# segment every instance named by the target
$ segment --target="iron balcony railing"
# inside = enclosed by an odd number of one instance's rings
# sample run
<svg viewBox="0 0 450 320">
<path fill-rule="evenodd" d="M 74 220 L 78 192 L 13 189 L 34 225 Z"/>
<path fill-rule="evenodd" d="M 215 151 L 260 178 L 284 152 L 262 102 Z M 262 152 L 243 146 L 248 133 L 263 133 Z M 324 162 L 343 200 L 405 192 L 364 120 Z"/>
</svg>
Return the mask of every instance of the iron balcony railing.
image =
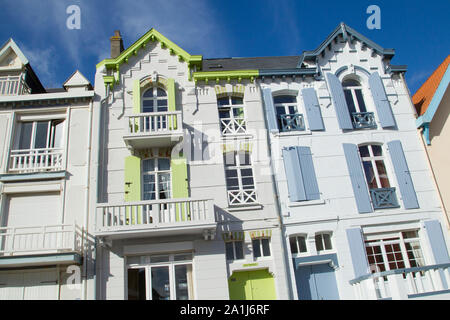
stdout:
<svg viewBox="0 0 450 320">
<path fill-rule="evenodd" d="M 40 148 L 38 149 L 12 150 L 10 153 L 9 166 L 9 172 L 14 173 L 28 173 L 35 172 L 58 171 L 63 170 L 63 156 L 64 150 L 61 148 Z"/>
<path fill-rule="evenodd" d="M 369 274 L 350 281 L 355 291 L 357 298 L 363 300 L 372 299 L 376 300 L 383 299 L 405 299 L 427 297 L 432 299 L 434 294 L 443 294 L 447 296 L 447 301 L 450 297 L 449 287 L 450 285 L 450 278 L 449 271 L 450 263 L 442 264 L 409 268 L 399 269 Z"/>
<path fill-rule="evenodd" d="M 395 188 L 391 187 L 393 188 L 380 188 L 370 189 L 370 193 L 372 200 L 372 202 L 374 209 L 397 208 L 399 207 L 399 206 L 396 195 Z"/>
<path fill-rule="evenodd" d="M 63 224 L 59 225 L 32 226 L 22 227 L 0 227 L 0 255 L 4 256 L 11 255 L 42 254 L 47 253 L 72 252 L 81 252 L 83 244 L 83 231 L 76 225 Z"/>
<path fill-rule="evenodd" d="M 376 128 L 376 124 L 374 114 L 373 112 L 352 112 L 352 121 L 354 129 L 371 129 Z"/>
<path fill-rule="evenodd" d="M 171 199 L 130 202 L 118 204 L 101 204 L 97 205 L 96 218 L 96 224 L 95 228 L 97 232 L 119 231 L 123 231 L 147 228 L 161 228 L 173 226 L 201 225 L 211 223 L 215 223 L 215 217 L 213 204 L 213 200 L 209 199 L 197 199 L 187 198 L 185 199 Z"/>
<path fill-rule="evenodd" d="M 303 114 L 281 114 L 283 115 L 279 115 L 279 119 L 281 127 L 282 128 L 280 128 L 282 132 L 296 131 L 304 131 L 305 129 L 305 125 L 304 118 Z"/>
<path fill-rule="evenodd" d="M 6 77 L 0 77 L 0 95 L 17 95 L 30 94 L 31 92 L 30 88 L 28 86 L 23 80 L 20 76 L 10 76 Z"/>
</svg>

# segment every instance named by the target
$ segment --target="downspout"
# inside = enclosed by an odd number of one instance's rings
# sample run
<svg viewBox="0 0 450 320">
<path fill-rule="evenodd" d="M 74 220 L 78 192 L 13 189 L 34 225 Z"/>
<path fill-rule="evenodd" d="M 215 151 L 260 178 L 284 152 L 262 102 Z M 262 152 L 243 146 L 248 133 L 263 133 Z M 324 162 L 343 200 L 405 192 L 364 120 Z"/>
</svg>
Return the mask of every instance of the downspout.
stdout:
<svg viewBox="0 0 450 320">
<path fill-rule="evenodd" d="M 93 105 L 93 99 L 90 100 L 89 107 L 89 114 L 88 137 L 87 162 L 86 182 L 85 199 L 84 223 L 82 237 L 86 237 L 86 241 L 83 241 L 84 244 L 83 249 L 83 257 L 85 258 L 84 265 L 84 274 L 85 276 L 83 289 L 83 293 L 82 295 L 84 301 L 87 297 L 87 283 L 88 273 L 87 275 L 88 269 L 87 264 L 86 253 L 85 248 L 87 244 L 88 235 L 89 227 L 88 229 L 89 217 L 89 208 L 90 200 L 89 202 L 90 196 L 89 192 L 90 190 L 90 176 L 91 156 L 92 134 Z"/>
<path fill-rule="evenodd" d="M 286 287 L 288 290 L 289 300 L 292 300 L 293 296 L 292 288 L 291 283 L 291 277 L 288 262 L 287 260 L 288 254 L 286 243 L 284 236 L 285 235 L 284 228 L 284 224 L 282 216 L 282 212 L 280 207 L 278 187 L 276 182 L 274 168 L 273 169 L 272 152 L 270 134 L 271 134 L 268 129 L 266 134 L 267 144 L 267 148 L 269 156 L 270 164 L 270 172 L 274 197 L 275 205 L 280 231 L 280 239 L 282 244 L 283 252 L 283 265 L 285 272 Z M 266 128 L 268 128 L 267 118 L 268 117 L 264 116 L 264 120 L 266 124 Z M 264 113 L 267 114 L 265 110 L 265 105 L 266 104 L 262 103 L 262 108 Z M 259 85 L 260 93 L 261 91 L 261 86 Z M 261 97 L 263 102 L 265 100 Z"/>
</svg>

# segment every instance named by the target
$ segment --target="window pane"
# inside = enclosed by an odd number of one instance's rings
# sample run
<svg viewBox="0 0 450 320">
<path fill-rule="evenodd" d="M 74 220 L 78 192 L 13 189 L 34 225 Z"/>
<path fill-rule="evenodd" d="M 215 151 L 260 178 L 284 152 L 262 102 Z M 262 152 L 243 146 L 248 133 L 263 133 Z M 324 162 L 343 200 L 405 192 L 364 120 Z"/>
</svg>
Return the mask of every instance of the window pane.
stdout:
<svg viewBox="0 0 450 320">
<path fill-rule="evenodd" d="M 168 105 L 168 103 L 166 99 L 158 99 L 157 102 L 157 106 L 159 107 L 163 107 Z M 157 108 L 160 109 L 162 108 Z M 161 109 L 160 111 L 162 111 Z"/>
<path fill-rule="evenodd" d="M 143 161 L 143 171 L 146 172 L 151 172 L 155 171 L 155 159 L 146 159 L 144 160 Z"/>
<path fill-rule="evenodd" d="M 156 256 L 151 256 L 150 258 L 151 263 L 155 263 L 168 262 L 169 260 L 169 255 L 154 255 Z"/>
<path fill-rule="evenodd" d="M 244 118 L 244 109 L 242 108 L 233 108 L 233 114 L 234 118 Z"/>
<path fill-rule="evenodd" d="M 289 110 L 289 114 L 296 114 L 297 112 L 297 107 L 295 106 L 289 106 L 288 108 Z"/>
<path fill-rule="evenodd" d="M 252 189 L 254 187 L 254 183 L 253 178 L 243 178 L 242 180 L 242 184 L 244 189 Z"/>
<path fill-rule="evenodd" d="M 53 135 L 52 143 L 51 147 L 53 147 L 58 148 L 62 146 L 63 131 L 63 127 L 64 121 L 60 120 L 56 121 L 52 121 Z"/>
<path fill-rule="evenodd" d="M 365 157 L 370 157 L 370 152 L 369 154 L 368 146 L 360 146 L 359 149 L 360 155 L 362 158 Z"/>
<path fill-rule="evenodd" d="M 159 158 L 158 161 L 158 169 L 159 171 L 170 170 L 170 159 L 166 158 Z"/>
<path fill-rule="evenodd" d="M 382 147 L 379 145 L 373 145 L 371 146 L 372 150 L 374 156 L 382 156 Z"/>
<path fill-rule="evenodd" d="M 145 268 L 140 268 L 138 269 L 128 269 L 128 300 L 146 300 L 146 289 Z"/>
<path fill-rule="evenodd" d="M 163 97 L 167 96 L 166 92 L 164 92 L 166 91 L 160 88 L 157 88 L 157 96 L 159 97 Z"/>
<path fill-rule="evenodd" d="M 47 147 L 48 127 L 49 123 L 47 122 L 37 122 L 36 129 L 36 133 L 34 147 L 37 148 L 45 148 Z"/>
<path fill-rule="evenodd" d="M 414 231 L 408 231 L 402 232 L 402 234 L 404 239 L 416 238 L 420 237 L 418 235 L 418 231 L 416 230 L 412 230 Z"/>
<path fill-rule="evenodd" d="M 253 254 L 255 258 L 260 257 L 261 257 L 260 240 L 258 239 L 254 240 L 252 240 Z"/>
<path fill-rule="evenodd" d="M 224 154 L 224 161 L 226 166 L 235 166 L 236 164 L 235 156 L 235 152 L 231 151 L 233 152 L 228 152 Z"/>
<path fill-rule="evenodd" d="M 360 86 L 360 83 L 358 81 L 351 79 L 347 79 L 343 81 L 342 84 L 343 87 L 349 87 Z"/>
<path fill-rule="evenodd" d="M 375 161 L 382 188 L 389 188 L 390 186 L 386 171 L 386 169 L 382 160 L 377 160 Z"/>
<path fill-rule="evenodd" d="M 363 97 L 361 89 L 356 89 L 355 92 L 359 107 L 360 112 L 367 112 L 367 111 Z"/>
<path fill-rule="evenodd" d="M 174 256 L 174 261 L 181 261 L 192 260 L 192 255 L 191 253 L 188 253 L 184 254 L 179 254 Z"/>
<path fill-rule="evenodd" d="M 192 280 L 192 265 L 175 265 L 175 277 L 176 299 L 178 300 L 189 300 L 192 283 L 191 278 Z"/>
<path fill-rule="evenodd" d="M 251 165 L 250 153 L 246 152 L 240 152 L 238 153 L 239 157 L 239 161 L 240 165 Z"/>
<path fill-rule="evenodd" d="M 281 115 L 282 115 L 286 114 L 286 110 L 284 106 L 280 107 L 276 107 L 277 118 L 278 117 Z"/>
<path fill-rule="evenodd" d="M 231 97 L 232 106 L 233 105 L 239 105 L 243 104 L 243 98 L 235 97 Z"/>
<path fill-rule="evenodd" d="M 235 247 L 236 259 L 242 259 L 244 258 L 243 249 L 243 241 L 235 241 L 234 243 Z"/>
<path fill-rule="evenodd" d="M 152 294 L 152 300 L 170 300 L 170 292 L 169 271 L 169 267 L 152 267 L 151 270 Z"/>
<path fill-rule="evenodd" d="M 299 236 L 301 237 L 297 237 L 297 239 L 299 247 L 299 251 L 303 253 L 303 252 L 307 252 L 306 242 L 306 238 L 303 236 Z"/>
<path fill-rule="evenodd" d="M 234 260 L 234 259 L 233 242 L 227 242 L 225 243 L 226 253 L 226 259 L 229 260 Z"/>
<path fill-rule="evenodd" d="M 222 97 L 224 98 L 219 98 L 218 97 L 217 102 L 219 106 L 229 105 L 229 99 L 228 97 Z"/>
<path fill-rule="evenodd" d="M 330 250 L 332 249 L 331 238 L 330 234 L 325 234 L 321 235 L 323 236 L 325 248 L 326 250 Z"/>
<path fill-rule="evenodd" d="M 150 88 L 144 92 L 143 97 L 153 97 L 153 88 L 154 87 Z"/>
<path fill-rule="evenodd" d="M 19 149 L 23 150 L 26 149 L 30 149 L 31 147 L 31 139 L 33 123 L 31 122 L 23 122 L 21 126 L 21 132 L 19 142 Z"/>
<path fill-rule="evenodd" d="M 159 199 L 169 199 L 170 197 L 170 173 L 166 173 L 162 174 L 159 174 Z"/>
<path fill-rule="evenodd" d="M 263 256 L 269 256 L 271 255 L 270 250 L 270 243 L 269 239 L 261 239 L 262 245 Z"/>
<path fill-rule="evenodd" d="M 350 113 L 357 112 L 353 98 L 351 90 L 344 90 L 345 97 L 349 111 Z"/>
<path fill-rule="evenodd" d="M 375 176 L 373 168 L 372 163 L 371 161 L 363 161 L 363 165 L 365 173 L 366 179 L 369 189 L 379 188 L 378 187 L 377 182 Z"/>
<path fill-rule="evenodd" d="M 227 186 L 227 190 L 231 191 L 232 190 L 239 190 L 239 185 L 238 178 L 227 178 L 226 181 Z"/>
<path fill-rule="evenodd" d="M 285 103 L 296 103 L 296 97 L 291 95 L 285 95 L 283 96 L 276 96 L 272 99 L 274 99 L 274 104 Z"/>
<path fill-rule="evenodd" d="M 290 244 L 291 252 L 292 254 L 296 254 L 298 253 L 297 242 L 297 237 L 292 237 L 288 240 L 290 240 Z"/>
<path fill-rule="evenodd" d="M 322 251 L 324 249 L 323 245 L 323 241 L 322 236 L 321 234 L 319 234 L 315 235 L 316 250 L 318 251 Z"/>
</svg>

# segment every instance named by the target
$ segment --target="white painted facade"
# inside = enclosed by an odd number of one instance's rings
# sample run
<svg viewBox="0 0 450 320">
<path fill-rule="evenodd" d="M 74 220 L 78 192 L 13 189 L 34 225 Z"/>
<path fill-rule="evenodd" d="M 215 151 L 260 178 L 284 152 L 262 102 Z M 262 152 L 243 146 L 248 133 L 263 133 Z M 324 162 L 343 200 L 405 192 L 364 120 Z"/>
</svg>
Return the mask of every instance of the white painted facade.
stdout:
<svg viewBox="0 0 450 320">
<path fill-rule="evenodd" d="M 91 100 L 94 94 L 89 82 L 81 83 L 75 78 L 83 76 L 77 71 L 68 80 L 67 87 L 55 93 L 42 91 L 37 84 L 27 79 L 33 76 L 28 62 L 13 40 L 9 40 L 1 50 L 0 61 L 2 76 L 18 75 L 28 88 L 29 92 L 6 90 L 4 85 L 0 100 L 0 157 L 0 197 L 1 201 L 0 252 L 0 291 L 1 299 L 83 299 L 86 294 L 87 284 L 86 277 L 82 277 L 88 264 L 92 262 L 86 250 L 89 246 L 87 224 L 89 159 Z M 73 278 L 75 268 L 80 276 Z M 78 87 L 76 95 L 72 90 L 74 86 Z M 81 264 L 81 259 L 84 255 L 85 264 Z"/>
<path fill-rule="evenodd" d="M 414 229 L 418 230 L 426 265 L 432 265 L 436 263 L 432 254 L 433 250 L 423 226 L 423 222 L 429 220 L 438 220 L 443 227 L 442 211 L 423 147 L 414 125 L 415 118 L 412 103 L 402 74 L 385 72 L 390 62 L 385 62 L 379 54 L 373 54 L 373 50 L 369 47 L 362 48 L 361 43 L 358 39 L 345 41 L 340 33 L 336 41 L 330 41 L 331 45 L 324 49 L 324 54 L 317 54 L 316 63 L 304 62 L 309 67 L 317 67 L 321 74 L 319 77 L 289 77 L 277 78 L 265 77 L 260 83 L 261 88 L 270 88 L 274 97 L 281 92 L 294 94 L 297 98 L 298 112 L 304 114 L 306 119 L 306 130 L 270 134 L 270 144 L 278 194 L 281 206 L 284 236 L 287 249 L 290 245 L 289 238 L 298 235 L 306 236 L 307 252 L 294 254 L 288 249 L 288 257 L 293 299 L 300 299 L 299 293 L 306 288 L 299 288 L 294 271 L 300 266 L 293 264 L 293 258 L 306 261 L 312 257 L 323 264 L 330 254 L 336 254 L 338 262 L 334 274 L 340 299 L 357 299 L 361 298 L 349 281 L 355 278 L 352 259 L 346 232 L 348 228 L 360 227 L 366 240 L 376 238 L 375 234 L 399 232 Z M 384 161 L 390 183 L 396 190 L 399 208 L 382 209 L 369 213 L 362 214 L 358 212 L 343 148 L 344 143 L 356 144 L 378 143 L 383 145 Z M 360 80 L 367 111 L 375 113 L 376 129 L 351 130 L 344 132 L 339 126 L 334 105 L 325 73 L 337 74 L 341 83 L 345 76 Z M 320 200 L 294 202 L 290 201 L 286 173 L 281 151 L 283 147 L 305 146 L 310 148 L 320 195 Z M 391 140 L 400 140 L 402 145 L 419 204 L 419 209 L 405 209 L 392 163 L 386 145 Z M 393 130 L 381 127 L 374 101 L 369 89 L 368 74 L 375 72 L 379 73 L 397 125 Z M 318 98 L 325 130 L 311 132 L 305 112 L 305 105 L 302 93 L 302 88 L 314 88 Z M 331 234 L 332 249 L 317 252 L 315 235 L 322 232 Z M 364 287 L 365 297 L 373 298 L 374 294 Z M 399 297 L 392 292 L 386 296 Z M 403 291 L 403 300 L 408 298 Z M 445 239 L 449 236 L 444 232 Z"/>
</svg>

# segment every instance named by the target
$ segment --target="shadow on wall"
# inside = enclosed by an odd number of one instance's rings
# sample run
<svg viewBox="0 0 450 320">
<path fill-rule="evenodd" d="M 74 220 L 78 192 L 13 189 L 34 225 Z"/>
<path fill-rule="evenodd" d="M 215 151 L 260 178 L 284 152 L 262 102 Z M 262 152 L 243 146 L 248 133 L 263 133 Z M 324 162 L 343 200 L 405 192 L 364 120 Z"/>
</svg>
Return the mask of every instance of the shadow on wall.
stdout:
<svg viewBox="0 0 450 320">
<path fill-rule="evenodd" d="M 208 136 L 202 132 L 186 124 L 183 124 L 187 130 L 187 135 L 185 135 L 185 140 L 183 145 L 185 157 L 191 161 L 207 161 L 211 159 L 208 141 Z"/>
<path fill-rule="evenodd" d="M 449 116 L 450 112 L 450 91 L 448 87 L 445 93 L 437 110 L 430 125 L 430 140 L 432 144 L 432 141 L 435 136 L 440 136 L 445 126 Z"/>
</svg>

